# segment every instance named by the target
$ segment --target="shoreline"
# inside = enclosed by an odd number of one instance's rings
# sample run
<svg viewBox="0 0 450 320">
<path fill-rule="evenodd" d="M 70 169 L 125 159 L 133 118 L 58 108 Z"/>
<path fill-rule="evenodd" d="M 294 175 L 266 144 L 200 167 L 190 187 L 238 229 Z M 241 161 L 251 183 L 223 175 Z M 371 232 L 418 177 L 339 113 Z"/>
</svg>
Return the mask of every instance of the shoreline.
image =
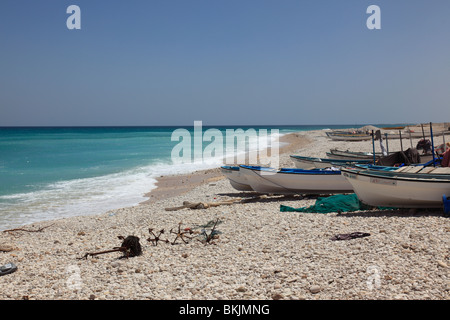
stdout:
<svg viewBox="0 0 450 320">
<path fill-rule="evenodd" d="M 131 207 L 142 204 L 147 204 L 162 199 L 175 196 L 187 192 L 193 188 L 203 183 L 207 183 L 211 179 L 217 179 L 224 178 L 220 172 L 219 167 L 200 170 L 193 172 L 174 174 L 169 174 L 162 177 L 151 177 L 152 183 L 148 189 L 133 193 L 137 199 L 133 201 L 129 201 L 121 204 L 113 205 L 106 209 L 99 206 L 95 208 L 95 212 L 88 212 L 89 208 L 80 210 L 71 210 L 72 212 L 66 210 L 62 215 L 58 216 L 55 214 L 51 217 L 44 214 L 40 219 L 23 219 L 10 223 L 6 223 L 0 231 L 3 229 L 18 228 L 36 223 L 56 220 L 62 218 L 74 217 L 82 215 L 90 215 L 95 216 L 111 210 L 119 209 L 123 207 Z M 287 137 L 294 133 L 287 133 L 280 136 L 280 142 L 290 141 Z M 28 216 L 28 211 L 24 214 L 20 211 L 17 212 L 24 217 Z M 33 211 L 30 209 L 30 216 Z M 286 147 L 283 145 L 282 149 Z"/>
<path fill-rule="evenodd" d="M 225 178 L 220 171 L 220 167 L 217 168 L 201 170 L 189 173 L 183 174 L 167 175 L 156 178 L 156 188 L 145 194 L 148 199 L 140 203 L 139 205 L 146 205 L 156 201 L 181 195 L 200 185 L 209 183 L 221 180 Z M 280 146 L 279 153 L 280 155 L 287 155 L 295 150 L 305 147 L 313 142 L 305 137 L 301 137 L 302 131 L 285 134 L 279 138 L 279 142 L 284 145 Z"/>
</svg>

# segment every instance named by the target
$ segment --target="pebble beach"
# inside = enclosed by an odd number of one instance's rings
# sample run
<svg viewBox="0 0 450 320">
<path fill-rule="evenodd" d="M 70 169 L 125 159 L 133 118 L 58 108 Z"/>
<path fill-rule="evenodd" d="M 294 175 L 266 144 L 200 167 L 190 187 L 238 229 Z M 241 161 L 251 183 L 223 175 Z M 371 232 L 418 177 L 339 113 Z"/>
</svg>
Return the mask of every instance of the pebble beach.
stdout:
<svg viewBox="0 0 450 320">
<path fill-rule="evenodd" d="M 317 197 L 301 196 L 270 196 L 252 201 L 195 209 L 165 210 L 182 206 L 184 201 L 214 203 L 255 196 L 250 192 L 240 192 L 232 188 L 228 180 L 221 175 L 218 168 L 183 176 L 161 177 L 158 188 L 148 194 L 149 200 L 136 206 L 109 211 L 99 215 L 88 215 L 36 223 L 12 230 L 0 232 L 0 261 L 2 265 L 12 261 L 17 267 L 16 272 L 0 277 L 0 299 L 5 300 L 271 300 L 450 300 L 450 221 L 441 210 L 374 210 L 345 213 L 327 213 L 280 212 L 280 205 L 303 207 L 313 205 Z M 321 130 L 294 133 L 282 138 L 289 142 L 280 155 L 280 167 L 293 167 L 289 154 L 325 157 L 330 148 L 372 152 L 372 141 L 347 142 L 330 140 Z M 142 248 L 142 255 L 123 259 L 121 251 L 84 257 L 88 253 L 109 250 L 122 244 L 119 236 L 127 237 L 131 235 L 138 237 Z M 354 232 L 370 233 L 367 237 L 342 241 L 329 240 L 336 235 Z M 218 237 L 206 242 L 202 229 L 209 235 L 215 222 Z M 389 140 L 389 150 L 400 150 L 400 140 Z M 164 229 L 156 246 L 149 228 L 156 236 Z M 409 140 L 403 140 L 403 149 L 409 147 Z M 381 151 L 376 141 L 376 152 Z M 177 238 L 178 230 L 184 234 Z"/>
</svg>

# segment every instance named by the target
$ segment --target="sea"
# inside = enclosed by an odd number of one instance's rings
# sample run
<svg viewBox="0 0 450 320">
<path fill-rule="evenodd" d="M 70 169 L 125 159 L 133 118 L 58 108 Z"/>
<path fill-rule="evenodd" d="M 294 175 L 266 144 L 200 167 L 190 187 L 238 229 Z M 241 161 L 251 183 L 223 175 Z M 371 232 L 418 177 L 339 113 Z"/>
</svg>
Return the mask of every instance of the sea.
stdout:
<svg viewBox="0 0 450 320">
<path fill-rule="evenodd" d="M 225 136 L 231 129 L 237 134 L 252 129 L 258 133 L 266 131 L 271 139 L 293 132 L 302 131 L 353 128 L 364 125 L 345 125 L 249 126 L 201 126 L 200 132 L 198 126 L 102 127 L 0 127 L 0 231 L 37 222 L 83 215 L 93 215 L 124 207 L 133 206 L 148 199 L 144 195 L 155 188 L 156 179 L 160 176 L 193 172 L 197 170 L 213 168 L 223 165 L 223 154 L 213 152 L 207 161 L 194 157 L 195 151 L 191 150 L 191 161 L 174 161 L 174 150 L 178 150 L 190 141 L 192 146 L 208 132 L 221 133 Z M 248 140 L 246 144 L 246 151 L 255 150 L 259 147 Z M 177 156 L 190 154 L 186 146 L 182 152 L 176 152 Z M 201 148 L 205 150 L 211 142 L 201 142 Z"/>
</svg>

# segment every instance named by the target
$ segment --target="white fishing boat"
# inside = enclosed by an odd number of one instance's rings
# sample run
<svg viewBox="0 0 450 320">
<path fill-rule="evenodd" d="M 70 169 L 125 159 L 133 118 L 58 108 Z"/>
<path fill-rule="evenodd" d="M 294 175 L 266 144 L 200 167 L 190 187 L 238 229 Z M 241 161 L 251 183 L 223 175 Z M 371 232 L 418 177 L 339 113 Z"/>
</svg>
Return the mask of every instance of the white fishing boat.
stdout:
<svg viewBox="0 0 450 320">
<path fill-rule="evenodd" d="M 242 191 L 253 191 L 253 190 L 250 185 L 248 185 L 244 175 L 242 175 L 238 166 L 222 166 L 221 169 L 222 174 L 228 179 L 232 187 L 237 190 Z"/>
<path fill-rule="evenodd" d="M 450 194 L 450 168 L 415 166 L 404 166 L 394 171 L 390 170 L 369 170 L 358 168 L 341 168 L 342 174 L 352 186 L 359 199 L 368 205 L 377 206 L 407 208 L 438 208 L 443 206 L 443 194 Z"/>
<path fill-rule="evenodd" d="M 350 161 L 368 160 L 372 162 L 374 158 L 372 153 L 368 152 L 359 152 L 343 151 L 332 149 L 328 152 L 326 154 L 329 159 L 336 159 Z M 434 159 L 432 154 L 423 155 L 425 154 L 419 154 L 420 163 L 426 163 Z M 379 160 L 384 158 L 388 158 L 390 156 L 384 156 L 380 153 L 375 153 L 375 161 L 379 161 Z M 403 152 L 399 151 L 397 152 L 391 152 L 390 154 L 391 158 L 393 154 L 398 154 Z M 385 160 L 381 160 L 382 163 Z"/>
<path fill-rule="evenodd" d="M 357 159 L 353 160 L 341 159 L 319 158 L 302 156 L 294 155 L 289 156 L 297 168 L 303 169 L 326 168 L 332 167 L 351 166 L 355 164 L 366 164 L 373 163 L 373 159 Z"/>
<path fill-rule="evenodd" d="M 240 172 L 245 175 L 247 183 L 251 186 L 253 190 L 261 193 L 282 194 L 324 194 L 347 193 L 354 193 L 351 185 L 341 174 L 340 170 L 336 169 L 317 169 L 307 170 L 295 168 L 284 168 L 278 169 L 266 167 L 254 166 L 248 166 L 240 165 Z"/>
<path fill-rule="evenodd" d="M 432 133 L 428 130 L 424 132 L 418 131 L 415 132 L 413 131 L 406 130 L 402 132 L 394 131 L 385 131 L 382 133 L 383 135 L 387 134 L 387 138 L 390 139 L 407 139 L 411 138 L 414 139 L 429 138 L 433 136 L 435 137 L 444 135 L 448 135 L 450 132 L 447 130 L 434 132 Z"/>
<path fill-rule="evenodd" d="M 335 131 L 337 132 L 331 131 L 333 132 L 326 132 L 326 134 L 330 139 L 338 141 L 363 141 L 372 139 L 372 135 L 362 132 L 353 132 Z"/>
<path fill-rule="evenodd" d="M 399 167 L 385 166 L 376 165 L 370 164 L 355 164 L 354 167 L 356 168 L 368 170 L 375 170 L 390 171 L 394 171 L 399 169 Z"/>
<path fill-rule="evenodd" d="M 331 159 L 336 159 L 355 160 L 373 160 L 373 153 L 369 152 L 360 152 L 345 150 L 331 149 L 329 150 L 331 151 L 326 153 L 327 157 Z M 380 153 L 375 153 L 375 157 L 378 158 L 383 155 Z"/>
</svg>

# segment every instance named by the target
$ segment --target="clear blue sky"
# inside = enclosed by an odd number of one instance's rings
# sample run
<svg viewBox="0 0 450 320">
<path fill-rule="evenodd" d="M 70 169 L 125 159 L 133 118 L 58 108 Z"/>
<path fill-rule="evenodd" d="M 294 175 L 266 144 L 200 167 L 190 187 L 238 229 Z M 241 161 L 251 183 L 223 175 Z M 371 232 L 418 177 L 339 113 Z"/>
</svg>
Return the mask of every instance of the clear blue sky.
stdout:
<svg viewBox="0 0 450 320">
<path fill-rule="evenodd" d="M 283 124 L 334 124 L 432 122 L 450 121 L 450 1 L 446 0 L 224 0 L 132 0 L 128 1 L 80 0 L 1 0 L 0 8 L 0 126 L 31 125 L 192 125 L 194 120 L 202 120 L 204 125 Z M 81 8 L 81 30 L 68 30 L 66 8 L 73 3 Z M 373 3 L 381 8 L 381 30 L 368 30 L 366 8 Z"/>
</svg>

